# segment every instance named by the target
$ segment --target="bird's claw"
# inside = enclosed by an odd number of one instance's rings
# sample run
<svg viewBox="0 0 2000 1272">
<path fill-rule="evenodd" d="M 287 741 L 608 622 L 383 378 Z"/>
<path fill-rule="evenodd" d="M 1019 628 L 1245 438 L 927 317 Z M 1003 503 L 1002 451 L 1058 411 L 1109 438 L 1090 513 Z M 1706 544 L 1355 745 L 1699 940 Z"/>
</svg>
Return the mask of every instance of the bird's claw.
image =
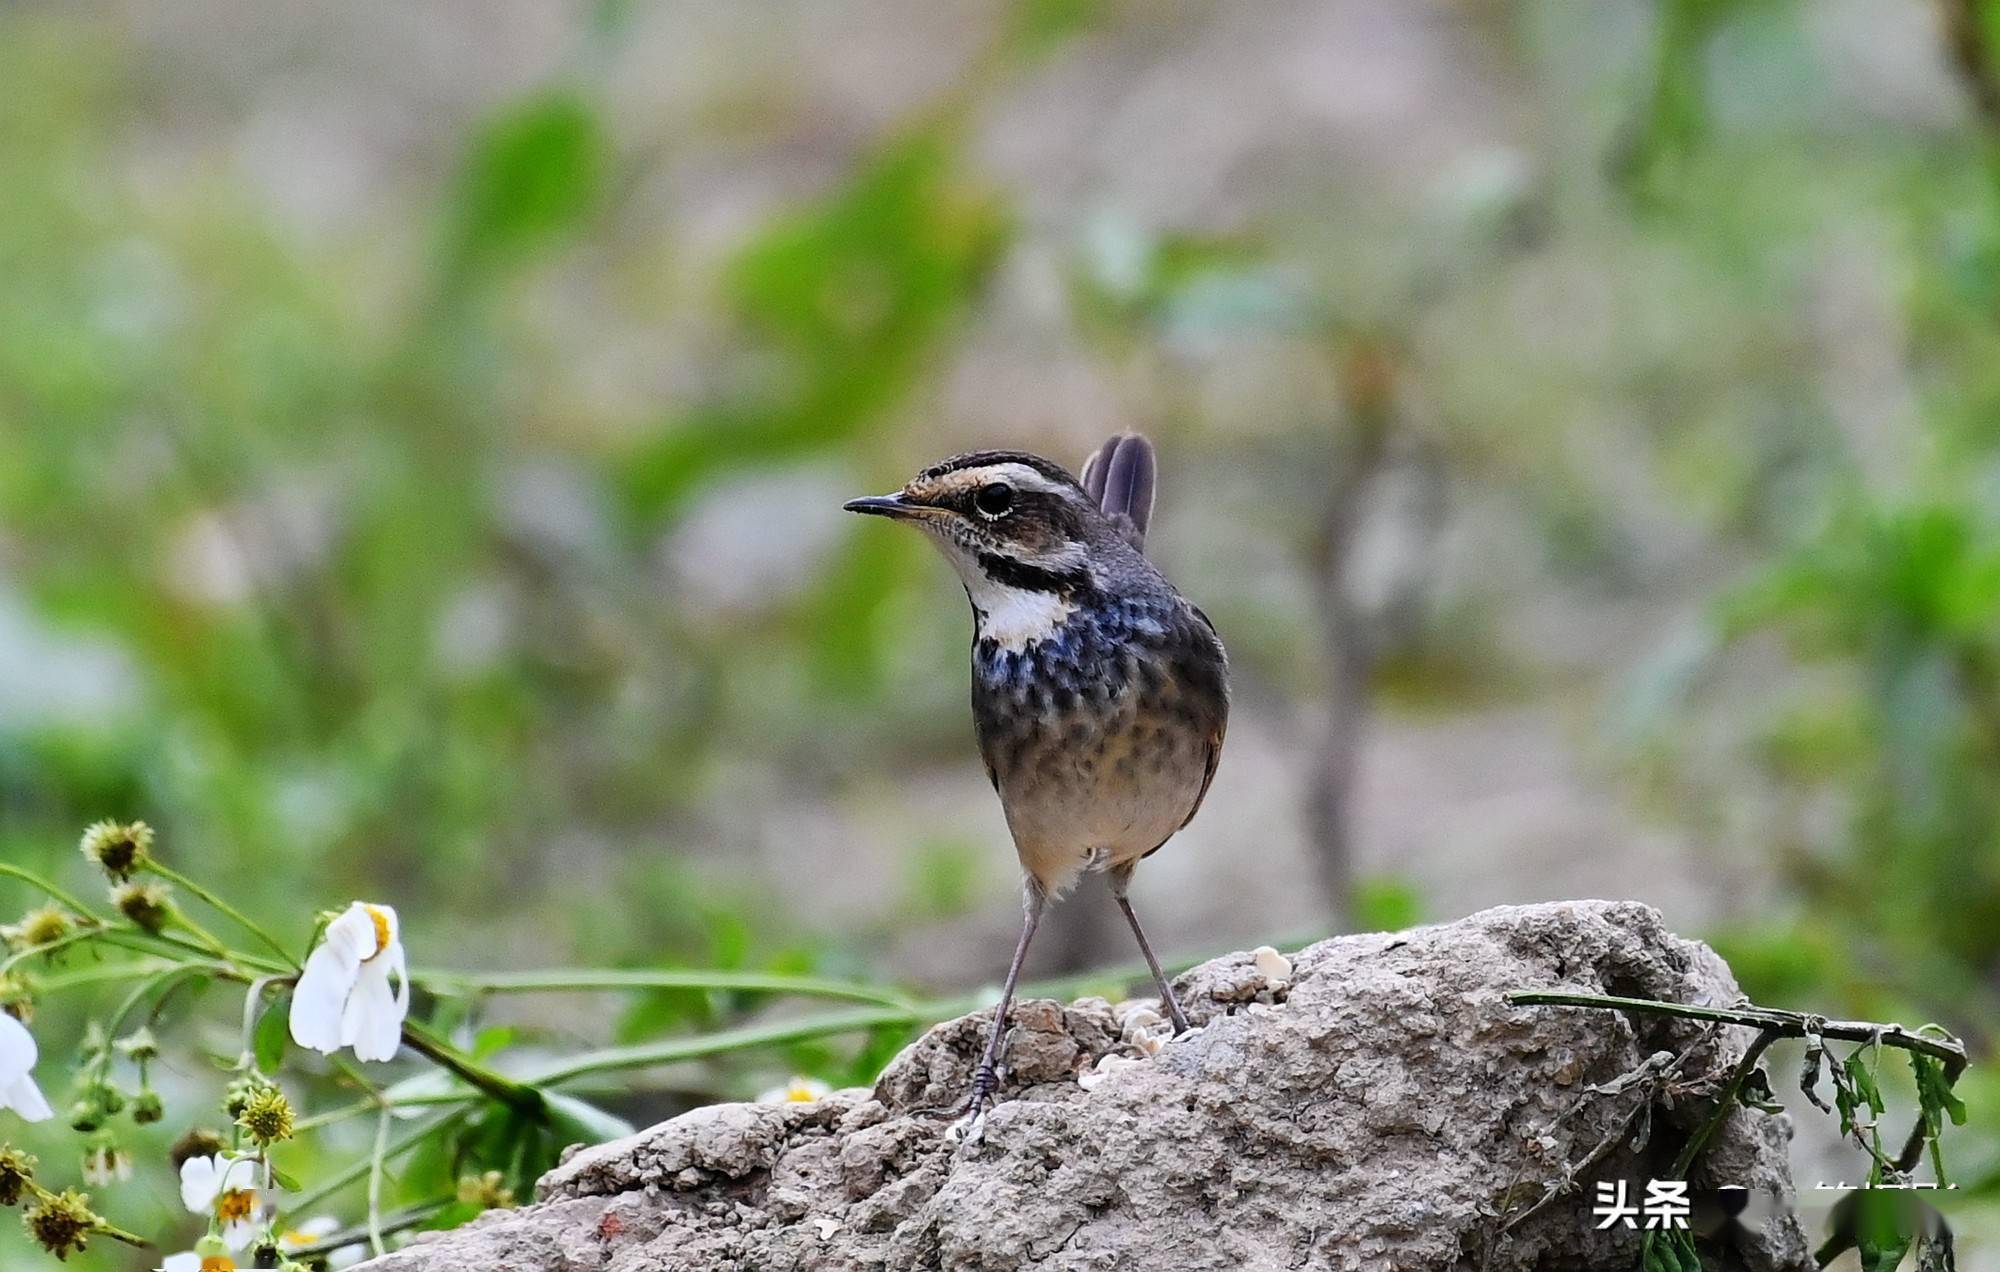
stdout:
<svg viewBox="0 0 2000 1272">
<path fill-rule="evenodd" d="M 997 1068 L 983 1063 L 975 1070 L 971 1091 L 956 1120 L 946 1131 L 947 1141 L 974 1146 L 982 1141 L 987 1113 L 992 1109 L 1000 1080 Z"/>
</svg>

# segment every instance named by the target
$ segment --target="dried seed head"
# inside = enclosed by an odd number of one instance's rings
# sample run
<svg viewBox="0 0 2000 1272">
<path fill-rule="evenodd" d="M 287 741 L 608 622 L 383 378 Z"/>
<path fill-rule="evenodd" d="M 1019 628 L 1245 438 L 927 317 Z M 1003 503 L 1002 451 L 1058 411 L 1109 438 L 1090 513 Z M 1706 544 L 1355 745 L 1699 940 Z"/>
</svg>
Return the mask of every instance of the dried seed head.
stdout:
<svg viewBox="0 0 2000 1272">
<path fill-rule="evenodd" d="M 169 1150 L 169 1159 L 174 1171 L 178 1174 L 185 1162 L 196 1158 L 216 1156 L 225 1150 L 225 1141 L 216 1131 L 198 1127 L 190 1129 L 175 1141 Z"/>
<path fill-rule="evenodd" d="M 72 916 L 57 905 L 50 904 L 27 913 L 15 924 L 0 930 L 8 945 L 17 952 L 28 951 L 54 944 L 70 934 L 74 927 Z"/>
<path fill-rule="evenodd" d="M 129 881 L 113 886 L 111 893 L 112 904 L 132 923 L 150 933 L 159 934 L 169 925 L 174 914 L 170 891 L 166 885 L 154 882 Z"/>
<path fill-rule="evenodd" d="M 9 1207 L 18 1205 L 32 1181 L 37 1159 L 33 1156 L 17 1150 L 10 1144 L 0 1144 L 0 1206 Z"/>
<path fill-rule="evenodd" d="M 143 821 L 124 824 L 103 820 L 90 825 L 83 834 L 80 847 L 84 856 L 105 871 L 115 883 L 127 880 L 148 864 L 154 831 Z"/>
<path fill-rule="evenodd" d="M 89 1237 L 103 1221 L 88 1207 L 88 1197 L 73 1190 L 66 1190 L 60 1194 L 49 1195 L 23 1215 L 23 1226 L 30 1237 L 59 1260 L 66 1260 L 69 1254 L 86 1249 Z"/>
<path fill-rule="evenodd" d="M 0 1011 L 12 1016 L 23 1024 L 31 1024 L 34 1016 L 34 1001 L 32 984 L 27 978 L 14 973 L 0 974 Z"/>
</svg>

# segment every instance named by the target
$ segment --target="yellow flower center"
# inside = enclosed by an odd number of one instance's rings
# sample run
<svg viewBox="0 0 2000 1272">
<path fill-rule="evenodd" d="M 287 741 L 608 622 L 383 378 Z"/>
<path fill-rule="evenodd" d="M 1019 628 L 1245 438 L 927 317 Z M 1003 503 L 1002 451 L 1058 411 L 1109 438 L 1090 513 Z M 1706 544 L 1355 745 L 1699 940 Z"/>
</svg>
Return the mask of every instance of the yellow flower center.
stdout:
<svg viewBox="0 0 2000 1272">
<path fill-rule="evenodd" d="M 392 926 L 389 916 L 379 907 L 364 903 L 362 907 L 373 923 L 377 946 L 375 952 L 365 961 L 369 961 L 386 951 L 392 941 Z"/>
<path fill-rule="evenodd" d="M 814 1089 L 798 1082 L 788 1087 L 785 1096 L 786 1102 L 813 1102 L 817 1100 L 818 1096 Z"/>
<path fill-rule="evenodd" d="M 217 1255 L 203 1258 L 200 1265 L 201 1272 L 237 1272 L 237 1266 L 233 1259 L 226 1255 Z"/>
<path fill-rule="evenodd" d="M 216 1206 L 218 1216 L 224 1223 L 252 1218 L 256 1205 L 256 1193 L 251 1189 L 235 1189 L 224 1192 L 218 1199 Z"/>
</svg>

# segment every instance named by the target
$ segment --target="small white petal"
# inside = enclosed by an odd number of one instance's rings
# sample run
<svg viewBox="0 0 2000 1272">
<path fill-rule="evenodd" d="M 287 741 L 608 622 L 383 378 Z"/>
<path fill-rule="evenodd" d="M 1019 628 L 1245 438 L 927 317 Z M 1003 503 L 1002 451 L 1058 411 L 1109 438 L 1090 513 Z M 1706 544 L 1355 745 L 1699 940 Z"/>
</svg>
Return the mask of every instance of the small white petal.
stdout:
<svg viewBox="0 0 2000 1272">
<path fill-rule="evenodd" d="M 222 1239 L 226 1247 L 233 1252 L 240 1252 L 249 1248 L 258 1238 L 261 1231 L 261 1215 L 253 1215 L 252 1219 L 234 1220 L 223 1225 Z"/>
<path fill-rule="evenodd" d="M 222 1173 L 218 1157 L 192 1157 L 183 1162 L 180 1177 L 180 1191 L 184 1206 L 192 1213 L 205 1215 L 210 1212 L 219 1193 Z"/>
<path fill-rule="evenodd" d="M 0 1011 L 0 1108 L 12 1108 L 25 1120 L 35 1122 L 49 1119 L 53 1112 L 31 1075 L 40 1055 L 33 1035 L 13 1016 Z"/>
<path fill-rule="evenodd" d="M 32 1071 L 38 1060 L 38 1048 L 33 1036 L 22 1023 L 11 1015 L 0 1011 L 0 1078 L 9 1079 Z"/>
<path fill-rule="evenodd" d="M 391 985 L 391 968 L 378 960 L 363 967 L 357 984 L 347 1000 L 340 1027 L 341 1042 L 352 1046 L 357 1059 L 364 1061 L 387 1061 L 394 1057 L 400 1045 L 402 1025 L 408 998 L 399 1000 Z"/>
<path fill-rule="evenodd" d="M 1257 971 L 1266 978 L 1267 982 L 1278 983 L 1288 983 L 1293 971 L 1291 960 L 1270 946 L 1259 946 L 1253 953 L 1253 962 Z"/>
<path fill-rule="evenodd" d="M 32 1076 L 22 1075 L 15 1080 L 11 1086 L 0 1088 L 0 1107 L 11 1108 L 26 1122 L 41 1122 L 53 1117 L 54 1113 Z"/>
<path fill-rule="evenodd" d="M 280 1235 L 280 1244 L 297 1248 L 311 1245 L 339 1230 L 341 1222 L 332 1216 L 318 1216 L 287 1230 Z"/>
<path fill-rule="evenodd" d="M 157 1272 L 200 1272 L 202 1259 L 200 1255 L 190 1252 L 184 1252 L 168 1256 Z"/>
<path fill-rule="evenodd" d="M 294 992 L 289 1019 L 293 1039 L 300 1046 L 330 1054 L 341 1046 L 341 1018 L 345 1003 L 359 973 L 360 961 L 346 945 L 328 942 L 315 949 L 309 956 Z"/>
<path fill-rule="evenodd" d="M 212 1213 L 219 1197 L 226 1191 L 252 1187 L 256 1179 L 256 1161 L 252 1158 L 223 1154 L 214 1156 L 189 1158 L 181 1168 L 180 1189 L 183 1203 L 190 1212 L 204 1215 Z"/>
</svg>

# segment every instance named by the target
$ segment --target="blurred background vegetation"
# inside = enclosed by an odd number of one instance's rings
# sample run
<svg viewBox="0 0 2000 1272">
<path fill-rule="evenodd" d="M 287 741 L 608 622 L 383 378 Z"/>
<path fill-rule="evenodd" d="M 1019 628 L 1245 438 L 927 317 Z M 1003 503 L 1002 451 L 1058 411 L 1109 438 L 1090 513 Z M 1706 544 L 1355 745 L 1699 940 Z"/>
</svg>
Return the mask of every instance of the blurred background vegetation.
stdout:
<svg viewBox="0 0 2000 1272">
<path fill-rule="evenodd" d="M 2000 1011 L 2000 3 L 1843 0 L 1324 0 L 1221 7 L 1175 0 L 310 6 L 91 0 L 0 8 L 0 856 L 88 884 L 75 835 L 95 817 L 147 817 L 168 856 L 303 938 L 313 910 L 360 896 L 396 904 L 425 966 L 677 965 L 812 970 L 948 992 L 995 980 L 1015 923 L 1012 855 L 969 741 L 962 599 L 916 538 L 842 518 L 838 505 L 959 448 L 1019 445 L 1075 462 L 1109 430 L 1146 428 L 1165 456 L 1155 552 L 1229 640 L 1240 706 L 1208 809 L 1137 884 L 1157 936 L 1177 956 L 1574 895 L 1638 896 L 1726 952 L 1750 993 L 1774 1004 L 1947 1024 L 1990 1052 Z M 899 1036 L 666 1073 L 620 1107 L 637 1120 L 806 1071 L 862 1078 Z M 509 1003 L 512 1024 L 555 1046 L 713 1025 L 741 1004 L 677 992 L 608 1018 L 600 999 Z M 1126 960 L 1102 894 L 1089 887 L 1054 919 L 1035 972 Z M 1957 1177 L 2000 1211 L 2000 1084 L 1975 1069 Z M 130 1227 L 173 1213 L 164 1172 L 105 1202 Z M 36 1029 L 58 1062 L 82 1020 L 51 1004 Z"/>
</svg>

